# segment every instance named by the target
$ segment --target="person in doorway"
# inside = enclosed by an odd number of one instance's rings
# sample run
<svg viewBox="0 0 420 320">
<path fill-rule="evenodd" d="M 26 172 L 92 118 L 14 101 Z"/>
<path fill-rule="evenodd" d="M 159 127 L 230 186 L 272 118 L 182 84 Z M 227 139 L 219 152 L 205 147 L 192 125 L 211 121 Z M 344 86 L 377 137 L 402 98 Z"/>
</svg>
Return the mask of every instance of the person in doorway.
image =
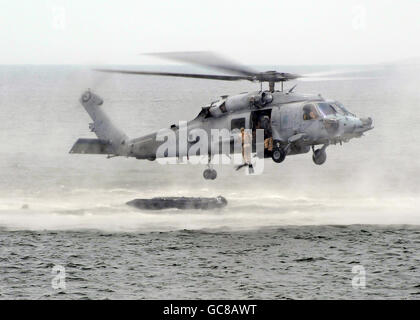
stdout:
<svg viewBox="0 0 420 320">
<path fill-rule="evenodd" d="M 271 137 L 269 137 L 264 140 L 264 149 L 271 153 L 273 149 L 273 138 Z"/>
</svg>

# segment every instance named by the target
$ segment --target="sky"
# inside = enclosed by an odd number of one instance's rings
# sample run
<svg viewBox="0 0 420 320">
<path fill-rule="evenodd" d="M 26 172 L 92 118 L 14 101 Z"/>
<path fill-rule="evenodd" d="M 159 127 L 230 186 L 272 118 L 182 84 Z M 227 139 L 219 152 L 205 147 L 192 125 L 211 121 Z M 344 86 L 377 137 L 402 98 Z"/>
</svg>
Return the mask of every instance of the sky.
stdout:
<svg viewBox="0 0 420 320">
<path fill-rule="evenodd" d="M 265 0 L 258 1 L 208 0 L 147 0 L 120 0 L 116 1 L 82 0 L 24 0 L 18 1 L 0 0 L 0 35 L 1 45 L 0 64 L 161 64 L 162 60 L 138 55 L 145 52 L 190 51 L 211 50 L 246 64 L 255 65 L 262 64 L 285 65 L 320 64 L 324 65 L 343 64 L 365 64 L 386 62 L 420 56 L 420 0 L 347 1 Z"/>
</svg>

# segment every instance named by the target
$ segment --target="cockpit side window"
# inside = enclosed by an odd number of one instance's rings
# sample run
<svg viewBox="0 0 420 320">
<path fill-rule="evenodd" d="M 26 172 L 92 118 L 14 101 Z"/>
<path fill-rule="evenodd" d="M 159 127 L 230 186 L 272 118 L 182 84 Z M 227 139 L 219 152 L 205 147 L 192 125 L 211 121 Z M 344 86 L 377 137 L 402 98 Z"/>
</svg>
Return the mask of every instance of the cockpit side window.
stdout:
<svg viewBox="0 0 420 320">
<path fill-rule="evenodd" d="M 314 120 L 318 118 L 319 118 L 319 114 L 316 108 L 313 104 L 306 104 L 303 108 L 303 119 L 306 120 Z"/>
<path fill-rule="evenodd" d="M 334 108 L 328 103 L 318 103 L 318 106 L 321 112 L 326 116 L 333 114 L 333 115 L 337 113 L 336 112 Z"/>
<path fill-rule="evenodd" d="M 336 104 L 334 102 L 333 104 L 329 104 L 333 107 L 337 114 L 339 114 L 345 116 L 346 114 L 346 112 Z"/>
</svg>

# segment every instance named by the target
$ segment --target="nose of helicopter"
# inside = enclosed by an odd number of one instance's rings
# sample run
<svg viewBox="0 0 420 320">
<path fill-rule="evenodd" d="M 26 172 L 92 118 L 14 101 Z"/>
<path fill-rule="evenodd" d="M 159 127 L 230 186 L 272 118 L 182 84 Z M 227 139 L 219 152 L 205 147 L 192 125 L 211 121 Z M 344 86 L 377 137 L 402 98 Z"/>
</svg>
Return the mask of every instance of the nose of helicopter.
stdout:
<svg viewBox="0 0 420 320">
<path fill-rule="evenodd" d="M 373 121 L 371 117 L 363 118 L 350 117 L 346 117 L 346 118 L 341 120 L 340 123 L 341 128 L 342 126 L 342 132 L 345 134 L 357 135 L 361 135 L 362 133 L 367 131 L 373 129 Z"/>
<path fill-rule="evenodd" d="M 355 129 L 356 132 L 364 132 L 373 129 L 373 119 L 370 117 L 366 117 L 368 118 L 360 118 L 361 125 L 360 125 L 357 127 Z"/>
<path fill-rule="evenodd" d="M 348 116 L 346 117 L 334 120 L 339 123 L 339 129 L 335 131 L 334 132 L 334 133 L 339 134 L 344 134 L 344 135 L 348 134 L 352 135 L 357 134 L 361 134 L 366 131 L 373 129 L 373 121 L 371 117 L 364 118 L 350 117 Z M 331 135 L 333 133 L 331 129 L 329 131 L 327 125 L 324 125 Z"/>
</svg>

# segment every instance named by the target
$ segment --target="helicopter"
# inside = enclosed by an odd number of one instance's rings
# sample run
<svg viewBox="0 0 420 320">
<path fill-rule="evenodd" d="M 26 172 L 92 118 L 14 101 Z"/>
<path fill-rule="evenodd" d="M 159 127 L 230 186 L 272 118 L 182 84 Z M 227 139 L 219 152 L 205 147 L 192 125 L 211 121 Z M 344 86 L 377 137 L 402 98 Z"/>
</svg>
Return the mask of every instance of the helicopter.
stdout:
<svg viewBox="0 0 420 320">
<path fill-rule="evenodd" d="M 270 158 L 276 163 L 282 163 L 288 156 L 307 153 L 312 149 L 312 160 L 317 166 L 326 162 L 326 148 L 331 145 L 347 142 L 351 139 L 361 137 L 367 131 L 373 129 L 373 121 L 371 117 L 360 118 L 348 110 L 337 100 L 323 98 L 320 94 L 301 94 L 294 92 L 296 85 L 284 92 L 284 82 L 310 78 L 320 74 L 308 74 L 304 75 L 273 71 L 258 72 L 252 69 L 225 59 L 210 52 L 172 52 L 151 54 L 155 56 L 212 68 L 229 74 L 216 74 L 159 72 L 113 69 L 93 69 L 99 72 L 139 75 L 180 77 L 226 81 L 235 81 L 244 80 L 261 83 L 259 90 L 232 95 L 226 95 L 202 108 L 197 117 L 187 123 L 186 130 L 187 138 L 185 149 L 178 146 L 181 140 L 181 128 L 177 124 L 165 129 L 174 134 L 175 140 L 168 142 L 174 147 L 175 153 L 160 152 L 162 145 L 169 141 L 160 138 L 158 131 L 138 138 L 131 139 L 122 131 L 114 125 L 101 107 L 104 102 L 100 96 L 89 90 L 83 93 L 79 101 L 94 122 L 89 124 L 90 130 L 96 134 L 97 139 L 79 138 L 69 152 L 76 154 L 103 154 L 109 157 L 122 156 L 153 161 L 160 158 L 196 155 L 190 152 L 200 140 L 194 133 L 200 130 L 209 135 L 213 129 L 225 129 L 231 134 L 229 138 L 215 142 L 223 148 L 217 148 L 216 153 L 229 155 L 242 151 L 234 146 L 235 138 L 245 130 L 254 138 L 257 131 L 263 131 L 263 141 L 252 140 L 252 153 L 256 152 L 258 146 L 264 150 L 258 157 Z M 208 157 L 208 165 L 202 176 L 208 180 L 215 180 L 218 174 L 211 164 L 211 159 L 215 154 L 210 146 L 214 145 L 215 141 L 209 141 L 205 151 Z M 263 90 L 263 83 L 268 83 L 268 90 Z M 275 88 L 276 82 L 281 84 L 280 91 Z"/>
</svg>

